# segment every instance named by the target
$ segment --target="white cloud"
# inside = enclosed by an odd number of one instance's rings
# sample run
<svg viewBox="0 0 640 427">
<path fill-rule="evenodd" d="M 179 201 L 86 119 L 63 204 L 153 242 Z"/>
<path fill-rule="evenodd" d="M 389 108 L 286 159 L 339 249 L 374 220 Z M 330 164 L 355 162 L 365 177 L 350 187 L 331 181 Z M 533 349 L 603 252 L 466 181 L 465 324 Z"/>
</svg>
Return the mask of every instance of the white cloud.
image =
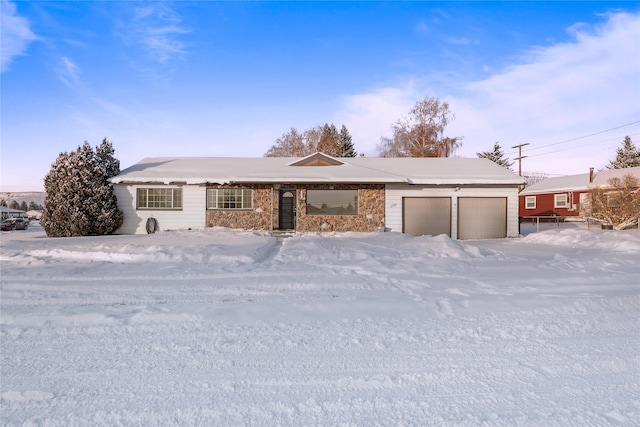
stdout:
<svg viewBox="0 0 640 427">
<path fill-rule="evenodd" d="M 367 144 L 388 133 L 389 125 L 407 112 L 415 100 L 427 96 L 437 96 L 449 102 L 456 119 L 448 126 L 447 133 L 453 136 L 464 136 L 463 146 L 458 154 L 472 158 L 476 152 L 489 150 L 497 140 L 506 148 L 520 143 L 531 142 L 530 149 L 611 128 L 638 120 L 640 116 L 640 14 L 616 13 L 607 16 L 604 24 L 596 26 L 575 25 L 567 30 L 574 38 L 572 42 L 533 48 L 515 64 L 484 80 L 469 83 L 456 87 L 440 88 L 439 93 L 451 92 L 450 96 L 442 96 L 428 91 L 414 79 L 409 83 L 345 97 L 343 110 L 340 114 L 354 135 L 354 141 L 366 140 Z M 597 145 L 593 149 L 564 156 L 538 156 L 545 150 L 533 151 L 527 162 L 529 166 L 538 170 L 548 169 L 548 173 L 577 173 L 591 166 L 598 167 L 607 160 Z M 567 144 L 578 147 L 594 141 L 586 139 Z M 634 129 L 621 129 L 621 134 L 630 133 Z M 612 135 L 601 135 L 599 139 L 603 140 Z M 568 148 L 563 145 L 554 148 Z"/>
<path fill-rule="evenodd" d="M 584 25 L 574 26 L 569 29 L 575 41 L 531 50 L 523 62 L 512 66 L 488 79 L 467 85 L 466 92 L 462 97 L 452 100 L 452 104 L 459 104 L 458 119 L 452 127 L 466 134 L 467 156 L 496 141 L 501 141 L 505 147 L 527 142 L 531 142 L 532 156 L 526 162 L 537 169 L 548 168 L 553 173 L 562 173 L 566 170 L 584 170 L 590 166 L 599 167 L 597 148 L 589 152 L 557 156 L 538 156 L 545 151 L 534 151 L 537 147 L 585 135 L 632 122 L 640 116 L 640 64 L 637 60 L 640 56 L 640 14 L 620 14 L 611 14 L 605 24 L 591 28 Z M 571 144 L 577 148 L 583 146 L 589 140 L 579 140 Z"/>
<path fill-rule="evenodd" d="M 130 29 L 126 33 L 135 43 L 140 44 L 146 48 L 152 58 L 162 63 L 174 58 L 182 56 L 185 52 L 185 47 L 183 43 L 177 39 L 177 36 L 184 34 L 189 33 L 190 29 L 182 26 L 182 18 L 165 3 L 154 3 L 149 5 L 134 8 L 134 15 L 133 22 L 126 26 Z"/>
<path fill-rule="evenodd" d="M 335 123 L 344 123 L 348 128 L 353 138 L 355 146 L 359 153 L 363 153 L 370 157 L 376 155 L 376 146 L 382 136 L 389 136 L 392 124 L 408 112 L 419 98 L 421 92 L 415 81 L 409 81 L 401 86 L 380 88 L 368 93 L 350 95 L 344 96 L 342 109 L 336 116 Z"/>
<path fill-rule="evenodd" d="M 56 69 L 57 77 L 68 86 L 73 87 L 77 85 L 80 71 L 77 65 L 67 57 L 62 57 L 60 61 L 60 65 Z"/>
<path fill-rule="evenodd" d="M 576 41 L 533 50 L 527 63 L 516 65 L 486 80 L 469 84 L 467 88 L 473 98 L 483 100 L 485 107 L 499 107 L 500 113 L 512 116 L 515 111 L 520 122 L 533 122 L 550 129 L 567 124 L 567 119 L 583 123 L 585 117 L 604 113 L 591 108 L 597 100 L 600 107 L 606 107 L 606 113 L 614 117 L 625 114 L 638 100 L 638 92 L 633 93 L 628 89 L 639 89 L 640 63 L 636 60 L 640 54 L 640 16 L 616 15 L 596 34 L 581 32 L 576 33 Z"/>
<path fill-rule="evenodd" d="M 16 56 L 24 55 L 30 42 L 37 39 L 36 35 L 30 30 L 30 25 L 28 20 L 18 15 L 15 4 L 8 1 L 0 1 L 0 28 L 2 44 L 0 59 L 0 72 L 6 72 L 10 64 Z"/>
</svg>

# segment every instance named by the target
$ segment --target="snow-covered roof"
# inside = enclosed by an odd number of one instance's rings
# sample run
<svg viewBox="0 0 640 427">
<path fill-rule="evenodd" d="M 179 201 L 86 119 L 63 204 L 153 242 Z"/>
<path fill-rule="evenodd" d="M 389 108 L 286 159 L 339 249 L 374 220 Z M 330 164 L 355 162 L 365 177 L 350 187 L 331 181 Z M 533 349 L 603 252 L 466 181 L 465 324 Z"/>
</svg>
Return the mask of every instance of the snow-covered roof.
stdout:
<svg viewBox="0 0 640 427">
<path fill-rule="evenodd" d="M 25 213 L 25 211 L 14 209 L 9 208 L 4 206 L 0 206 L 0 212 L 4 213 L 13 214 L 21 213 Z"/>
<path fill-rule="evenodd" d="M 603 186 L 607 186 L 609 179 L 616 178 L 620 179 L 625 175 L 631 175 L 640 180 L 640 167 L 632 167 L 630 168 L 626 168 L 609 170 L 605 170 L 598 172 L 594 179 L 592 186 L 596 187 Z"/>
<path fill-rule="evenodd" d="M 299 158 L 270 157 L 248 158 L 198 157 L 168 157 L 146 158 L 126 169 L 110 180 L 114 183 L 177 183 L 196 184 L 215 183 L 220 184 L 243 183 L 358 183 L 457 185 L 464 184 L 508 184 L 515 185 L 523 183 L 523 179 L 510 171 L 487 159 L 471 158 L 370 158 L 366 157 L 346 158 L 335 158 L 319 153 L 310 156 Z M 324 157 L 331 165 L 322 165 L 319 157 Z"/>
<path fill-rule="evenodd" d="M 570 175 L 558 177 L 548 178 L 538 182 L 526 188 L 520 192 L 520 195 L 529 195 L 553 193 L 557 193 L 569 191 L 588 191 L 590 175 L 588 172 L 584 174 Z"/>
<path fill-rule="evenodd" d="M 598 171 L 595 175 L 592 183 L 589 182 L 589 173 L 548 178 L 526 188 L 519 195 L 530 195 L 565 192 L 570 191 L 588 191 L 591 187 L 604 186 L 608 186 L 608 180 L 612 178 L 621 178 L 625 175 L 630 174 L 640 179 L 640 167 Z"/>
</svg>

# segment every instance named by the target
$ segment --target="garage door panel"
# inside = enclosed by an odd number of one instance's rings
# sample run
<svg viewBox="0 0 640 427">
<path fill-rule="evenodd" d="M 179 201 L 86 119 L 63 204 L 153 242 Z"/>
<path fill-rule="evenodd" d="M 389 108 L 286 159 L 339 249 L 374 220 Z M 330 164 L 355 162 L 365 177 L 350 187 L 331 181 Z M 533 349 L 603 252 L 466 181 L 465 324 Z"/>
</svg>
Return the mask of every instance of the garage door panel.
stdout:
<svg viewBox="0 0 640 427">
<path fill-rule="evenodd" d="M 410 198 L 403 198 L 403 232 L 414 236 L 427 235 L 437 235 L 442 234 L 451 235 L 451 199 L 446 197 Z"/>
<path fill-rule="evenodd" d="M 458 198 L 458 239 L 481 239 L 502 238 L 506 237 L 507 231 L 507 198 L 492 198 L 468 197 L 468 198 Z"/>
</svg>

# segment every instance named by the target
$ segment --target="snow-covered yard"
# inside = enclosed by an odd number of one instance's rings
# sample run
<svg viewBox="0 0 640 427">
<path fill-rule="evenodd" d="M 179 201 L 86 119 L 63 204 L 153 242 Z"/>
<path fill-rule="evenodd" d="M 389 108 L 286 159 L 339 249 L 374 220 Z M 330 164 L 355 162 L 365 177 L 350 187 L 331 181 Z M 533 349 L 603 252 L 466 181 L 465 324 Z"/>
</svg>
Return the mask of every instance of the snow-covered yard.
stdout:
<svg viewBox="0 0 640 427">
<path fill-rule="evenodd" d="M 591 230 L 573 224 L 514 239 L 460 242 L 441 236 L 412 237 L 395 233 L 303 235 L 280 240 L 257 232 L 220 230 L 162 232 L 154 235 L 48 239 L 37 225 L 26 232 L 1 233 L 1 425 L 83 426 L 150 425 L 359 425 L 577 426 L 640 425 L 640 232 Z"/>
</svg>

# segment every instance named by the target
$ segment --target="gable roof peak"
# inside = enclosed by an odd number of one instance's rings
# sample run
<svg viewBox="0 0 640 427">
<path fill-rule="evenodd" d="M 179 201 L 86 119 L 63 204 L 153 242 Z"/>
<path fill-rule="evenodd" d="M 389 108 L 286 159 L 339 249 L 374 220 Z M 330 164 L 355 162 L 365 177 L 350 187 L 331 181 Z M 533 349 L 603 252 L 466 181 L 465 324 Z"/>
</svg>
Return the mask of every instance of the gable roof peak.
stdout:
<svg viewBox="0 0 640 427">
<path fill-rule="evenodd" d="M 322 152 L 317 152 L 297 160 L 293 162 L 288 164 L 287 166 L 339 166 L 347 163 L 334 157 L 328 155 Z"/>
</svg>

